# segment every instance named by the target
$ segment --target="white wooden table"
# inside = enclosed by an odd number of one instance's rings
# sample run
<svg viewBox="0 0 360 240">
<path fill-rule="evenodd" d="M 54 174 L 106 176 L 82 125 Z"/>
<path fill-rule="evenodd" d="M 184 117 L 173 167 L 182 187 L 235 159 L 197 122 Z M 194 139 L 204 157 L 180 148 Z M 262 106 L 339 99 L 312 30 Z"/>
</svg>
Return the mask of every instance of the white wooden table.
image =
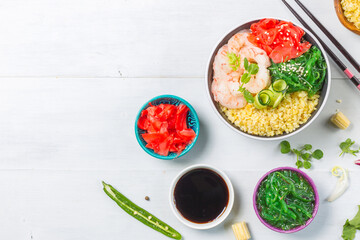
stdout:
<svg viewBox="0 0 360 240">
<path fill-rule="evenodd" d="M 330 97 L 320 117 L 309 128 L 288 140 L 295 145 L 309 143 L 325 152 L 324 159 L 313 162 L 313 168 L 307 172 L 317 185 L 321 201 L 319 212 L 313 223 L 303 231 L 289 235 L 275 233 L 263 226 L 256 217 L 252 205 L 253 188 L 258 180 L 266 171 L 279 166 L 295 166 L 295 157 L 279 154 L 278 142 L 264 142 L 252 140 L 236 134 L 225 126 L 217 117 L 211 108 L 205 93 L 204 74 L 208 57 L 213 46 L 224 33 L 247 20 L 271 16 L 288 19 L 298 23 L 279 0 L 170 1 L 166 0 L 68 0 L 57 1 L 36 0 L 1 0 L 0 5 L 0 144 L 0 238 L 8 240 L 32 239 L 36 240 L 167 239 L 128 216 L 102 192 L 101 179 L 110 183 L 135 202 L 165 221 L 182 233 L 185 239 L 233 239 L 231 224 L 240 220 L 247 220 L 253 239 L 339 239 L 345 219 L 353 217 L 360 202 L 360 167 L 352 163 L 356 158 L 351 156 L 339 157 L 339 143 L 349 137 L 360 143 L 360 94 L 331 61 L 333 77 Z M 203 231 L 193 230 L 181 224 L 171 212 L 168 201 L 169 183 L 181 169 L 196 163 L 211 164 L 225 171 L 233 182 L 236 195 L 234 208 L 228 219 L 215 229 Z M 139 147 L 134 136 L 134 119 L 140 106 L 154 96 L 167 93 L 178 95 L 188 100 L 197 111 L 201 124 L 201 132 L 195 148 L 184 157 L 173 161 L 164 161 L 152 158 Z M 345 29 L 338 21 L 331 0 L 303 0 L 305 4 L 352 54 L 360 62 L 360 37 Z M 350 169 L 351 186 L 341 198 L 331 204 L 324 201 L 337 181 L 328 171 L 336 164 Z M 329 117 L 337 109 L 343 111 L 353 123 L 346 131 L 335 129 L 329 122 Z M 144 196 L 149 196 L 151 201 L 145 201 Z M 342 99 L 342 104 L 337 103 L 335 99 Z"/>
</svg>

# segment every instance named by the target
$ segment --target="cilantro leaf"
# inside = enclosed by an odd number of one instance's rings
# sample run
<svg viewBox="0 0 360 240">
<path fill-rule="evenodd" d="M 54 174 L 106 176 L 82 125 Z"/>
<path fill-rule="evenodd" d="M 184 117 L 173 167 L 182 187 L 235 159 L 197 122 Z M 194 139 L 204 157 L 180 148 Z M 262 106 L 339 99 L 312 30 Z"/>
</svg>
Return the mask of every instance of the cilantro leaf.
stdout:
<svg viewBox="0 0 360 240">
<path fill-rule="evenodd" d="M 312 149 L 312 145 L 310 144 L 305 144 L 303 148 L 305 149 L 303 150 L 307 150 L 307 151 Z"/>
<path fill-rule="evenodd" d="M 308 161 L 304 161 L 304 163 L 303 164 L 305 169 L 307 169 L 311 168 L 311 163 Z"/>
<path fill-rule="evenodd" d="M 319 149 L 318 149 L 314 151 L 312 155 L 312 157 L 318 160 L 322 158 L 323 156 L 323 152 Z"/>
<path fill-rule="evenodd" d="M 360 149 L 356 150 L 354 149 L 350 149 L 355 143 L 355 141 L 353 141 L 349 138 L 347 139 L 343 142 L 341 142 L 339 146 L 342 151 L 340 155 L 341 157 L 344 153 L 348 153 L 353 155 L 356 156 L 356 155 L 359 151 Z"/>
<path fill-rule="evenodd" d="M 248 73 L 244 73 L 241 77 L 241 82 L 245 84 L 249 82 L 251 78 L 251 75 Z"/>
<path fill-rule="evenodd" d="M 360 230 L 360 205 L 358 205 L 358 211 L 355 217 L 351 220 L 349 222 L 348 218 L 343 226 L 343 230 L 342 237 L 344 240 L 352 240 L 355 238 L 356 230 Z"/>
<path fill-rule="evenodd" d="M 249 63 L 247 58 L 245 56 L 244 61 L 244 66 L 245 70 L 247 70 L 248 72 Z"/>
<path fill-rule="evenodd" d="M 343 231 L 342 238 L 345 240 L 353 240 L 355 238 L 356 228 L 348 222 L 350 221 L 348 220 L 347 220 L 343 227 Z"/>
<path fill-rule="evenodd" d="M 248 70 L 251 75 L 257 74 L 259 70 L 259 68 L 257 64 L 253 63 L 251 63 L 249 67 L 249 70 Z"/>
<path fill-rule="evenodd" d="M 293 153 L 294 153 L 299 156 L 301 155 L 301 151 L 300 151 L 296 149 L 292 149 Z"/>
<path fill-rule="evenodd" d="M 285 140 L 280 143 L 281 153 L 285 154 L 290 152 L 291 148 L 290 143 L 287 141 Z"/>
<path fill-rule="evenodd" d="M 359 210 L 358 211 L 356 215 L 353 219 L 349 221 L 349 223 L 357 228 L 359 228 L 360 226 L 360 205 L 358 205 Z"/>
<path fill-rule="evenodd" d="M 254 98 L 252 94 L 247 90 L 246 89 L 243 91 L 243 95 L 245 99 L 248 103 L 252 103 L 254 102 Z"/>
<path fill-rule="evenodd" d="M 310 169 L 312 165 L 310 161 L 314 158 L 317 159 L 321 159 L 323 156 L 323 152 L 319 149 L 317 149 L 313 152 L 311 152 L 312 146 L 311 144 L 306 144 L 300 148 L 298 149 L 294 148 L 292 149 L 289 142 L 287 141 L 282 141 L 280 144 L 280 149 L 281 153 L 286 154 L 291 152 L 295 154 L 297 157 L 296 166 L 299 168 L 303 167 L 306 169 Z"/>
<path fill-rule="evenodd" d="M 306 161 L 308 161 L 309 160 L 311 156 L 310 153 L 303 153 L 305 154 L 301 154 L 302 159 Z"/>
<path fill-rule="evenodd" d="M 296 164 L 297 167 L 300 168 L 303 166 L 303 162 L 301 161 L 297 161 Z"/>
</svg>

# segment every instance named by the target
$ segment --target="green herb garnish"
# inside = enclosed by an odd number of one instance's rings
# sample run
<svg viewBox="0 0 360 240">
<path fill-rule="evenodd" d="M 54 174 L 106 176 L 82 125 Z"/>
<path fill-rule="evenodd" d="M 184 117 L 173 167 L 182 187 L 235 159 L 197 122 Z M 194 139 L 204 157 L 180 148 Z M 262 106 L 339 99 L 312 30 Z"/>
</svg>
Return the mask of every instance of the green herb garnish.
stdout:
<svg viewBox="0 0 360 240">
<path fill-rule="evenodd" d="M 355 217 L 351 220 L 350 221 L 347 219 L 343 227 L 343 229 L 342 238 L 345 240 L 352 240 L 355 238 L 356 230 L 360 230 L 360 205 L 358 205 L 359 210 L 358 211 Z"/>
<path fill-rule="evenodd" d="M 240 55 L 238 56 L 234 53 L 229 53 L 227 54 L 229 62 L 229 63 L 232 69 L 235 71 L 239 68 L 240 64 Z"/>
<path fill-rule="evenodd" d="M 280 144 L 281 149 L 281 153 L 285 154 L 290 152 L 291 151 L 291 147 L 289 142 L 287 141 L 282 141 Z"/>
<path fill-rule="evenodd" d="M 181 234 L 171 227 L 150 213 L 136 205 L 110 185 L 102 182 L 104 187 L 103 189 L 106 194 L 113 200 L 126 212 L 133 217 L 147 226 L 163 234 L 168 237 L 179 240 L 182 238 Z"/>
<path fill-rule="evenodd" d="M 254 98 L 252 94 L 246 89 L 243 86 L 251 80 L 251 75 L 254 75 L 258 73 L 259 69 L 258 65 L 254 63 L 249 64 L 248 59 L 246 58 L 244 58 L 244 67 L 246 71 L 241 77 L 240 81 L 242 83 L 239 89 L 239 90 L 243 95 L 245 99 L 248 103 L 254 103 Z"/>
<path fill-rule="evenodd" d="M 344 153 L 348 153 L 354 155 L 355 157 L 358 152 L 359 152 L 360 148 L 358 150 L 354 149 L 350 149 L 351 146 L 355 144 L 355 141 L 353 141 L 349 138 L 347 139 L 343 142 L 341 142 L 339 146 L 342 151 L 340 155 L 341 157 Z"/>
<path fill-rule="evenodd" d="M 243 86 L 251 80 L 251 75 L 256 75 L 259 70 L 259 68 L 257 64 L 253 63 L 249 64 L 248 59 L 244 57 L 244 67 L 247 72 L 244 73 L 241 77 L 240 82 L 242 83 L 238 91 L 240 91 L 243 95 L 245 99 L 248 103 L 252 103 L 254 102 L 254 98 L 252 94 L 245 88 Z M 235 71 L 239 68 L 241 60 L 240 55 L 238 56 L 234 53 L 228 53 L 227 55 L 229 64 L 231 68 Z"/>
<path fill-rule="evenodd" d="M 246 71 L 241 77 L 240 82 L 242 83 L 238 91 L 240 91 L 243 95 L 245 99 L 248 103 L 252 103 L 254 102 L 254 98 L 252 94 L 245 88 L 243 86 L 251 80 L 251 75 L 254 75 L 258 73 L 259 69 L 258 64 L 254 63 L 249 64 L 248 58 L 244 58 L 244 67 Z M 238 56 L 234 53 L 228 53 L 227 55 L 230 67 L 235 71 L 239 68 L 241 60 L 240 55 Z"/>
<path fill-rule="evenodd" d="M 312 145 L 308 144 L 306 144 L 299 149 L 292 149 L 290 143 L 287 141 L 282 141 L 280 144 L 280 149 L 281 153 L 286 154 L 291 152 L 295 154 L 297 158 L 296 164 L 297 168 L 305 167 L 303 168 L 307 169 L 311 168 L 311 159 L 314 158 L 318 160 L 322 158 L 323 157 L 323 153 L 320 149 L 316 149 L 313 153 L 311 150 L 312 150 Z"/>
</svg>

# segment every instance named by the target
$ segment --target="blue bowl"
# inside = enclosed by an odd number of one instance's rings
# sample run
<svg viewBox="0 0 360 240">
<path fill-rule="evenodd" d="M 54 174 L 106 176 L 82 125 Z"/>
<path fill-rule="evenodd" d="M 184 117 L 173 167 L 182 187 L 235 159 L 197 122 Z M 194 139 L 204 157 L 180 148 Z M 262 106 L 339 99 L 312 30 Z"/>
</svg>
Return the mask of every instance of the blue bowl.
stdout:
<svg viewBox="0 0 360 240">
<path fill-rule="evenodd" d="M 145 103 L 139 111 L 136 117 L 135 126 L 135 133 L 137 140 L 139 144 L 144 150 L 146 152 L 150 155 L 156 158 L 166 160 L 170 160 L 181 157 L 191 150 L 195 144 L 198 138 L 200 126 L 198 117 L 196 112 L 194 108 L 185 100 L 179 97 L 172 95 L 162 95 L 155 97 Z M 187 124 L 189 128 L 193 129 L 196 134 L 196 136 L 192 142 L 188 145 L 186 147 L 180 154 L 170 152 L 168 156 L 164 156 L 157 154 L 151 149 L 147 148 L 146 145 L 147 144 L 141 135 L 147 131 L 139 129 L 137 123 L 142 111 L 149 107 L 149 103 L 155 106 L 161 104 L 170 104 L 178 106 L 179 104 L 183 104 L 187 106 L 189 110 L 187 117 Z"/>
</svg>

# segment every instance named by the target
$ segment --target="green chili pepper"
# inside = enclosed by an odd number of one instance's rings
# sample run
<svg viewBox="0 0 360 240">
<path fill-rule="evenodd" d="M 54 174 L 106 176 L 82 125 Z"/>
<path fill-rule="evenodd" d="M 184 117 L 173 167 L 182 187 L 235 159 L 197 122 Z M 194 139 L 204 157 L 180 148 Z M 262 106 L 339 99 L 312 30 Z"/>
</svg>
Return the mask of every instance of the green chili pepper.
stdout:
<svg viewBox="0 0 360 240">
<path fill-rule="evenodd" d="M 110 185 L 109 185 L 102 181 L 104 187 L 103 189 L 106 194 L 113 200 L 126 212 L 144 224 L 157 231 L 171 238 L 179 240 L 182 238 L 181 234 L 159 219 L 145 210 L 136 205 Z"/>
</svg>

